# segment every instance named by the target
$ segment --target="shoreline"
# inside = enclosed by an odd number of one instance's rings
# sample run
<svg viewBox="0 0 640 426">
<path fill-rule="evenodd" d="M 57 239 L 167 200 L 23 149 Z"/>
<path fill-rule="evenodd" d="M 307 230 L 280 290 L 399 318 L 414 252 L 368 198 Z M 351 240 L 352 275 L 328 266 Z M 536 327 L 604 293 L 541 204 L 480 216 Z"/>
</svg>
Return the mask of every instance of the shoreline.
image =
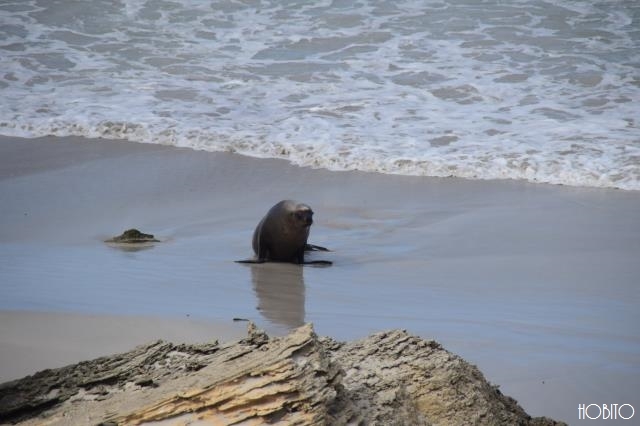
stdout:
<svg viewBox="0 0 640 426">
<path fill-rule="evenodd" d="M 380 330 L 400 328 L 437 341 L 475 365 L 533 415 L 544 415 L 573 422 L 578 402 L 619 400 L 638 393 L 640 344 L 634 326 L 640 322 L 637 258 L 640 254 L 640 199 L 633 191 L 570 187 L 512 181 L 470 181 L 454 178 L 425 178 L 299 168 L 281 160 L 247 158 L 238 155 L 117 141 L 74 138 L 23 139 L 0 137 L 0 278 L 4 300 L 0 301 L 0 311 L 82 312 L 120 317 L 191 318 L 208 322 L 224 322 L 235 317 L 250 319 L 273 335 L 282 335 L 305 322 L 313 322 L 319 334 L 350 341 Z M 243 266 L 232 261 L 251 256 L 250 239 L 255 225 L 272 204 L 288 197 L 310 204 L 316 213 L 309 242 L 333 249 L 331 253 L 316 255 L 334 262 L 331 268 L 301 268 L 291 265 Z M 132 227 L 157 236 L 162 242 L 146 250 L 126 252 L 106 246 L 102 241 Z"/>
</svg>

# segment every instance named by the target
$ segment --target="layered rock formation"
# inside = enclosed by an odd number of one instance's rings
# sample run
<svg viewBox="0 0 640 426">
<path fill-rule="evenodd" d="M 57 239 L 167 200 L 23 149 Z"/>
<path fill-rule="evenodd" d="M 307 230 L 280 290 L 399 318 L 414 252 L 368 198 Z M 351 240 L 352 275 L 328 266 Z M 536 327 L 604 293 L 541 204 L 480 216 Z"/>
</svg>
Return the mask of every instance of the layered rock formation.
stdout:
<svg viewBox="0 0 640 426">
<path fill-rule="evenodd" d="M 281 338 L 270 338 L 250 324 L 248 337 L 238 342 L 224 344 L 178 345 L 161 341 L 138 347 L 127 353 L 97 359 L 54 370 L 46 370 L 29 377 L 0 385 L 0 420 L 17 424 L 82 425 L 198 424 L 229 425 L 235 424 L 338 425 L 354 424 L 369 425 L 551 425 L 560 424 L 546 418 L 532 418 L 513 400 L 488 383 L 478 369 L 443 348 L 436 341 L 427 341 L 398 330 L 375 334 L 359 341 L 344 343 L 316 336 L 309 324 Z"/>
</svg>

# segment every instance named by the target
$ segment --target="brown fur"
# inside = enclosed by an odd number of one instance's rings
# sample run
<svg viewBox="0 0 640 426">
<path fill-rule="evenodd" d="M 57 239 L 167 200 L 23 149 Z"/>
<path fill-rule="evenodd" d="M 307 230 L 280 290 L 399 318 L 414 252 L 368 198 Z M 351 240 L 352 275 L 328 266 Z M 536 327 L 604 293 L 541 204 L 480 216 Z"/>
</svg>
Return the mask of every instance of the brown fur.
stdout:
<svg viewBox="0 0 640 426">
<path fill-rule="evenodd" d="M 308 205 L 289 200 L 283 200 L 272 207 L 256 227 L 253 236 L 252 247 L 259 261 L 277 261 L 299 263 L 304 263 L 304 254 L 307 244 L 311 224 L 313 223 L 313 212 Z"/>
</svg>

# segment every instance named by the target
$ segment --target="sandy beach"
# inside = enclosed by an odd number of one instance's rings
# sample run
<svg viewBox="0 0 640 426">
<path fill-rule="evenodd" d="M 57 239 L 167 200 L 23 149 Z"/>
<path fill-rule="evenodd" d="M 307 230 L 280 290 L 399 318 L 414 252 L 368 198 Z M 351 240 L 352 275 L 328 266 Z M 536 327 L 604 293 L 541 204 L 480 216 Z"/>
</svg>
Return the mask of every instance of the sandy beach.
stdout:
<svg viewBox="0 0 640 426">
<path fill-rule="evenodd" d="M 54 368 L 110 354 L 125 352 L 138 345 L 158 339 L 174 342 L 194 343 L 235 340 L 246 334 L 246 324 L 179 318 L 80 314 L 76 313 L 21 311 L 0 311 L 0 382 L 21 378 L 43 369 Z"/>
<path fill-rule="evenodd" d="M 172 340 L 228 339 L 243 334 L 245 324 L 233 318 L 250 319 L 274 335 L 311 321 L 319 334 L 345 340 L 396 327 L 438 342 L 480 368 L 487 378 L 517 400 L 527 412 L 575 423 L 578 403 L 628 403 L 640 408 L 640 309 L 640 219 L 640 197 L 637 192 L 556 186 L 509 181 L 473 181 L 450 178 L 425 178 L 356 172 L 333 172 L 295 167 L 284 161 L 117 141 L 74 138 L 0 139 L 0 382 L 95 356 L 124 350 L 160 338 Z M 331 248 L 332 252 L 311 254 L 311 258 L 333 260 L 332 267 L 300 267 L 286 264 L 240 265 L 232 261 L 251 257 L 250 239 L 256 223 L 275 202 L 288 198 L 304 201 L 315 210 L 310 242 Z M 162 240 L 146 250 L 123 251 L 102 241 L 133 226 Z"/>
</svg>

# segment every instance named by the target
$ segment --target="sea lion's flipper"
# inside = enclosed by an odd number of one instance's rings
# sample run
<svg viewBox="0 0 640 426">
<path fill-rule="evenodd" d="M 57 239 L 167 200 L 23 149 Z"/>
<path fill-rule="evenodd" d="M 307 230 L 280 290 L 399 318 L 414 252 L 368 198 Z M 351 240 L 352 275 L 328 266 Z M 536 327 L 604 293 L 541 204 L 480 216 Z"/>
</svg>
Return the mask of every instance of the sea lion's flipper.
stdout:
<svg viewBox="0 0 640 426">
<path fill-rule="evenodd" d="M 306 265 L 320 265 L 329 266 L 333 264 L 333 262 L 325 260 L 316 260 L 314 261 L 306 261 L 301 264 Z"/>
<path fill-rule="evenodd" d="M 235 263 L 252 264 L 261 264 L 266 262 L 266 260 L 264 259 L 246 259 L 244 260 L 238 260 L 234 261 Z"/>
<path fill-rule="evenodd" d="M 324 247 L 311 244 L 306 244 L 305 247 L 305 251 L 330 251 L 330 250 Z"/>
</svg>

